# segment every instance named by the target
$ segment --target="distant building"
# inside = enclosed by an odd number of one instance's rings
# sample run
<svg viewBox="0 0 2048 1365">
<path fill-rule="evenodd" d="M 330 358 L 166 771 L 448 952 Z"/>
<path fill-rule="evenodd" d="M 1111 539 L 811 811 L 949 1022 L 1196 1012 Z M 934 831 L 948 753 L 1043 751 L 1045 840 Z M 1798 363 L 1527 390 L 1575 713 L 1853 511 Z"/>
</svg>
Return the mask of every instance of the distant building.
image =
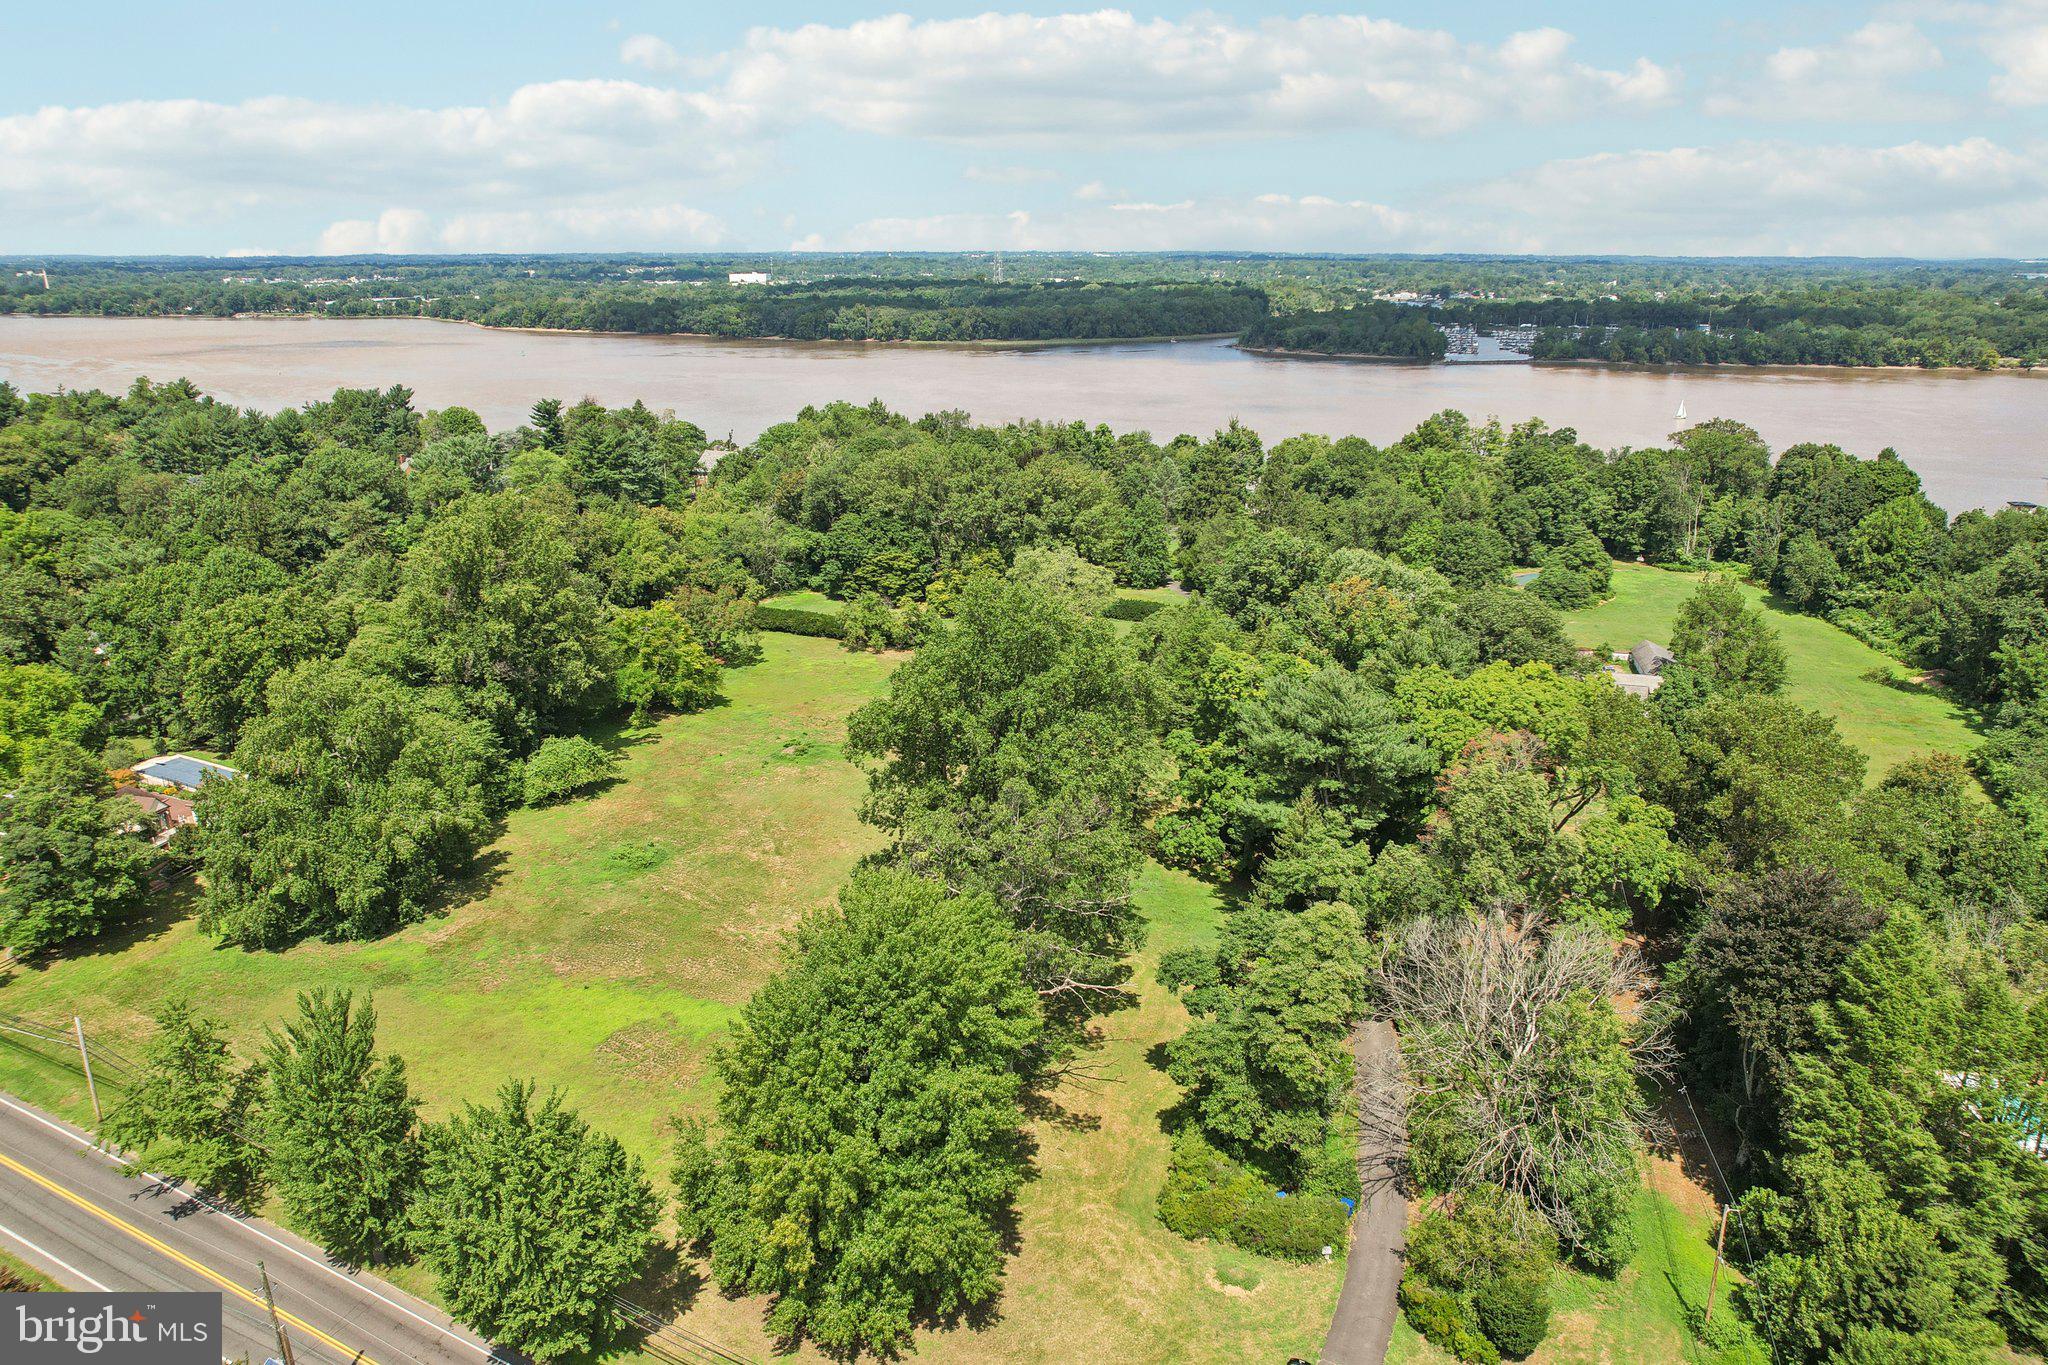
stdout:
<svg viewBox="0 0 2048 1365">
<path fill-rule="evenodd" d="M 178 829 L 197 823 L 196 809 L 190 800 L 161 791 L 153 791 L 138 785 L 125 784 L 116 788 L 116 794 L 130 801 L 138 808 L 139 818 L 127 827 L 130 832 L 147 836 L 153 845 L 161 847 L 168 843 Z"/>
<path fill-rule="evenodd" d="M 1629 651 L 1613 653 L 1604 669 L 1605 674 L 1616 686 L 1633 695 L 1646 698 L 1662 685 L 1664 668 L 1676 658 L 1666 647 L 1646 639 L 1639 642 Z"/>
<path fill-rule="evenodd" d="M 737 271 L 728 273 L 728 283 L 735 286 L 742 285 L 766 285 L 770 283 L 770 274 L 765 271 Z"/>
<path fill-rule="evenodd" d="M 1666 666 L 1676 657 L 1664 647 L 1646 639 L 1637 643 L 1629 652 L 1630 660 L 1635 673 L 1642 675 L 1660 675 Z"/>
<path fill-rule="evenodd" d="M 181 754 L 172 754 L 151 759 L 135 765 L 133 771 L 139 780 L 148 787 L 189 792 L 197 791 L 207 779 L 233 780 L 241 776 L 240 772 L 222 764 Z"/>
<path fill-rule="evenodd" d="M 1662 676 L 1654 674 L 1647 675 L 1637 674 L 1612 664 L 1604 670 L 1609 679 L 1622 690 L 1633 695 L 1646 698 L 1660 687 L 1664 680 Z"/>
</svg>

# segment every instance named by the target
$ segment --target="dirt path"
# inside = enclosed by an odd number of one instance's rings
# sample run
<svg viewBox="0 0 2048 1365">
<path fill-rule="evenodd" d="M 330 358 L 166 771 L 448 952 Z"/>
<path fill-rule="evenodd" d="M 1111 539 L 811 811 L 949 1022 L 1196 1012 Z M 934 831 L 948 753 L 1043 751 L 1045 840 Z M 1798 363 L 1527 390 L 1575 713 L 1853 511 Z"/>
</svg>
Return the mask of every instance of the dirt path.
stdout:
<svg viewBox="0 0 2048 1365">
<path fill-rule="evenodd" d="M 1398 1311 L 1396 1297 L 1402 1266 L 1408 1205 L 1395 1177 L 1398 1148 L 1391 1148 L 1370 1121 L 1362 1132 L 1360 1150 L 1363 1204 L 1355 1221 L 1344 1286 L 1320 1359 L 1323 1365 L 1382 1365 Z M 1391 1024 L 1370 1020 L 1354 1034 L 1352 1044 L 1361 1080 L 1393 1064 L 1399 1045 Z"/>
</svg>

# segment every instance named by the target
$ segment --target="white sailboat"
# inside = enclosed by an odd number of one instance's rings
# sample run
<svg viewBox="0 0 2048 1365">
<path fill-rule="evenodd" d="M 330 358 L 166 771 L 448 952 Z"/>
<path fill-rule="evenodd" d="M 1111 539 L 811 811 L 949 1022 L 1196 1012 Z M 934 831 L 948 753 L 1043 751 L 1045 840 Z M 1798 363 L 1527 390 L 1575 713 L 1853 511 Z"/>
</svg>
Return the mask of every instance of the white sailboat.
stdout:
<svg viewBox="0 0 2048 1365">
<path fill-rule="evenodd" d="M 1676 421 L 1683 422 L 1687 420 L 1687 408 L 1682 398 L 1676 413 Z"/>
</svg>

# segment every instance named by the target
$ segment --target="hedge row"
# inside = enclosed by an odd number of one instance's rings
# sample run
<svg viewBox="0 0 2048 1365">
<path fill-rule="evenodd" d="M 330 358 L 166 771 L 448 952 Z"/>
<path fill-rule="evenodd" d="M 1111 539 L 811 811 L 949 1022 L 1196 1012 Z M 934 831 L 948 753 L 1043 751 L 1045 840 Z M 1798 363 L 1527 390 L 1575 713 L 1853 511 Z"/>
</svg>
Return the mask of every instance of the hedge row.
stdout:
<svg viewBox="0 0 2048 1365">
<path fill-rule="evenodd" d="M 757 605 L 753 614 L 753 625 L 757 630 L 774 631 L 812 637 L 837 639 L 842 638 L 844 626 L 841 617 L 837 614 L 799 608 Z"/>
<path fill-rule="evenodd" d="M 1100 614 L 1108 620 L 1141 621 L 1164 609 L 1167 604 L 1159 601 L 1147 599 L 1119 598 Z"/>
<path fill-rule="evenodd" d="M 1340 1199 L 1327 1195 L 1301 1194 L 1283 1197 L 1192 1132 L 1178 1139 L 1158 1204 L 1161 1220 L 1172 1230 L 1190 1238 L 1217 1238 L 1269 1256 L 1304 1261 L 1319 1259 L 1324 1247 L 1343 1246 L 1350 1211 Z"/>
</svg>

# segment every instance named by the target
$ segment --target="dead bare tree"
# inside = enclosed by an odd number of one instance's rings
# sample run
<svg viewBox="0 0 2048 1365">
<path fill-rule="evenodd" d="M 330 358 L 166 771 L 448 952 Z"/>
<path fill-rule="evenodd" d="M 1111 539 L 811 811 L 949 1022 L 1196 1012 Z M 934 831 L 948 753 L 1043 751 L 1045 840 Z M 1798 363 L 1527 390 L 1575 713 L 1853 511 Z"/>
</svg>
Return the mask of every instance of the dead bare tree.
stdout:
<svg viewBox="0 0 2048 1365">
<path fill-rule="evenodd" d="M 1593 1182 L 1633 1183 L 1651 1114 L 1634 1078 L 1665 1068 L 1669 1042 L 1655 1024 L 1632 1024 L 1619 1015 L 1616 1004 L 1640 999 L 1649 981 L 1636 954 L 1589 927 L 1527 921 L 1517 924 L 1496 908 L 1485 913 L 1417 922 L 1383 960 L 1376 974 L 1380 1008 L 1401 1030 L 1400 1064 L 1360 1078 L 1366 1124 L 1407 1123 L 1416 1162 L 1456 1189 L 1491 1183 L 1520 1194 L 1576 1246 L 1584 1233 L 1574 1194 Z"/>
</svg>

